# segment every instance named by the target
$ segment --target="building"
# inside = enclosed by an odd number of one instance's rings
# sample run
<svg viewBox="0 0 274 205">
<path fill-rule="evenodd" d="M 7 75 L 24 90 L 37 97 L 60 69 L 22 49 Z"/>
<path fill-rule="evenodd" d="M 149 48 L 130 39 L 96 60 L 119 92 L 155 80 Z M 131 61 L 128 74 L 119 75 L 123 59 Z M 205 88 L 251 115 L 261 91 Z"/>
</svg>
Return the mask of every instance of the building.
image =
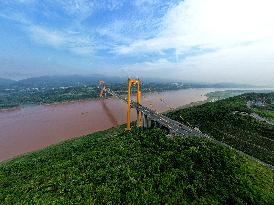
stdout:
<svg viewBox="0 0 274 205">
<path fill-rule="evenodd" d="M 254 105 L 257 107 L 264 107 L 265 106 L 265 102 L 260 100 L 256 100 L 258 101 L 255 101 Z"/>
</svg>

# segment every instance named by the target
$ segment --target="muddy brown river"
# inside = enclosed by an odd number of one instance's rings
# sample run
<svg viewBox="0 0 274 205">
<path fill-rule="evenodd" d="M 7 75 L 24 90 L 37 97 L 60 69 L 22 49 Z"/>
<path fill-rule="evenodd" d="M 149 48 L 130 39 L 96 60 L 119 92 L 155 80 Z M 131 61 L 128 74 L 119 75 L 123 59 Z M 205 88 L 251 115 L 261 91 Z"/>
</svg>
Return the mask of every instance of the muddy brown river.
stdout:
<svg viewBox="0 0 274 205">
<path fill-rule="evenodd" d="M 110 128 L 122 124 L 126 122 L 126 116 L 127 108 L 126 104 L 118 99 L 112 98 L 105 99 L 56 104 L 52 105 L 41 105 L 6 111 L 0 111 L 0 161 L 6 160 L 22 154 L 34 151 L 50 145 L 58 143 L 65 140 L 85 135 Z M 168 111 L 170 107 L 175 108 L 195 102 L 206 100 L 205 94 L 217 89 L 184 89 L 186 90 L 171 91 L 146 94 L 142 95 L 142 104 L 160 112 Z M 132 109 L 132 120 L 136 120 L 136 113 Z"/>
</svg>

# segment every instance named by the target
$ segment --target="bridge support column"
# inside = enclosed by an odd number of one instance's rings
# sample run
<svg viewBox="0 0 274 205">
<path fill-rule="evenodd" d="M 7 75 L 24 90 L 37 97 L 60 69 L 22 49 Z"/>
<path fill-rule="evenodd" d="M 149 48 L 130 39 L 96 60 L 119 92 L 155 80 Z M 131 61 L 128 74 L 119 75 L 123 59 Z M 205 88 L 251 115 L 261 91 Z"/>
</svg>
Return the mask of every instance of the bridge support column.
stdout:
<svg viewBox="0 0 274 205">
<path fill-rule="evenodd" d="M 147 121 L 147 128 L 151 128 L 152 122 L 152 120 L 148 118 Z"/>
<path fill-rule="evenodd" d="M 147 115 L 143 114 L 142 115 L 142 123 L 144 128 L 147 128 Z"/>
<path fill-rule="evenodd" d="M 142 115 L 142 124 L 144 128 L 150 128 L 152 125 L 152 121 L 147 115 L 143 114 Z"/>
</svg>

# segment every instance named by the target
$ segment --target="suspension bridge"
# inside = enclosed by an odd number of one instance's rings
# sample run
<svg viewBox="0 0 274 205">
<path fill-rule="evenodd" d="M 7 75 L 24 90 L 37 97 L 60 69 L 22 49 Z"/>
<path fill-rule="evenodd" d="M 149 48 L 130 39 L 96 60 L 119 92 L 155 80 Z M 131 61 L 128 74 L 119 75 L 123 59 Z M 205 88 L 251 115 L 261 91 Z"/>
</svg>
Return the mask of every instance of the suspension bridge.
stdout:
<svg viewBox="0 0 274 205">
<path fill-rule="evenodd" d="M 171 119 L 151 109 L 140 104 L 141 93 L 140 88 L 140 80 L 136 79 L 128 79 L 128 94 L 127 98 L 119 95 L 114 92 L 109 88 L 107 88 L 103 81 L 99 81 L 100 96 L 102 97 L 106 95 L 107 93 L 127 103 L 128 104 L 127 119 L 127 130 L 131 130 L 131 121 L 130 114 L 133 107 L 137 112 L 137 126 L 146 128 L 155 127 L 159 127 L 164 129 L 173 134 L 187 136 L 204 136 L 203 133 L 195 129 L 189 127 L 181 123 Z M 137 88 L 137 102 L 131 101 L 131 86 L 136 84 Z"/>
<path fill-rule="evenodd" d="M 240 154 L 244 155 L 249 158 L 254 160 L 274 170 L 274 166 L 270 164 L 266 163 L 235 148 L 223 142 L 221 142 L 200 131 L 201 130 L 194 129 L 177 121 L 171 119 L 145 106 L 141 105 L 141 83 L 139 79 L 128 79 L 128 93 L 127 98 L 119 95 L 106 86 L 104 81 L 99 81 L 100 97 L 106 96 L 107 93 L 127 103 L 128 107 L 127 112 L 127 129 L 125 130 L 131 131 L 131 109 L 135 109 L 137 112 L 137 126 L 146 128 L 155 127 L 159 127 L 167 131 L 171 134 L 183 136 L 193 136 L 204 137 L 213 142 L 226 147 L 232 149 Z M 131 101 L 131 87 L 136 85 L 137 89 L 137 102 Z"/>
</svg>

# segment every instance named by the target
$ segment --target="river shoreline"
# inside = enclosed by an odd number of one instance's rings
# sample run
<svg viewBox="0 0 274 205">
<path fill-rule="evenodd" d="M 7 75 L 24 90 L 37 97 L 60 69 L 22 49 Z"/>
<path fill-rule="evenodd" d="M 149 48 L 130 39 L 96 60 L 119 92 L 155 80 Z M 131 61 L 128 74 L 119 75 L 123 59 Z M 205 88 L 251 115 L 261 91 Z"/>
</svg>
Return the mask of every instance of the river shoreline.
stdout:
<svg viewBox="0 0 274 205">
<path fill-rule="evenodd" d="M 47 106 L 63 104 L 75 103 L 80 102 L 85 102 L 97 100 L 103 99 L 102 98 L 98 96 L 99 97 L 94 97 L 82 99 L 74 100 L 58 101 L 50 103 L 46 103 L 40 102 L 42 103 L 25 104 L 21 104 L 14 106 L 5 108 L 1 108 L 0 106 L 0 112 L 5 111 L 3 112 L 9 111 L 13 111 L 15 110 L 24 108 L 29 107 L 38 106 L 42 105 Z M 158 93 L 172 91 L 176 91 L 181 89 L 173 89 L 175 90 L 164 90 L 149 92 L 150 91 L 144 92 L 141 93 L 143 94 L 153 94 Z M 133 93 L 132 92 L 132 96 L 134 96 L 137 94 Z M 190 89 L 192 88 L 184 88 L 186 89 L 182 89 L 183 90 Z M 120 95 L 125 97 L 128 95 Z M 113 97 L 108 97 L 105 99 L 111 98 Z M 98 90 L 98 94 L 99 96 L 99 92 Z"/>
</svg>

